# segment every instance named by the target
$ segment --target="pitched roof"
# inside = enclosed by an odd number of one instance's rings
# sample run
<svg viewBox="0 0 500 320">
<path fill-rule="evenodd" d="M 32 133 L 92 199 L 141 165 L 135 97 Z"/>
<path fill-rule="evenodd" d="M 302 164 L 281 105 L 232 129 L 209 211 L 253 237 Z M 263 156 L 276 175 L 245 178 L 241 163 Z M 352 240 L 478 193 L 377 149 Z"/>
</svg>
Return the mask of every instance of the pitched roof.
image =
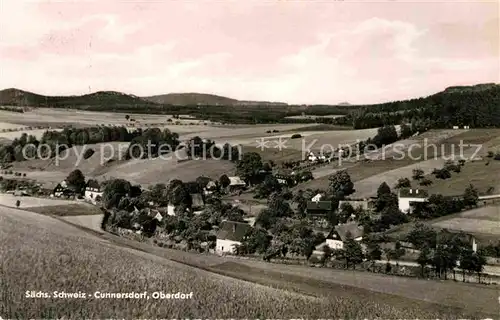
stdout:
<svg viewBox="0 0 500 320">
<path fill-rule="evenodd" d="M 244 236 L 250 231 L 252 227 L 247 223 L 228 221 L 223 221 L 221 224 L 219 229 L 217 233 L 217 239 L 225 240 L 238 241 L 243 240 Z"/>
<path fill-rule="evenodd" d="M 307 210 L 332 210 L 332 205 L 331 201 L 308 201 L 307 204 Z"/>
<path fill-rule="evenodd" d="M 242 185 L 246 185 L 246 184 L 241 178 L 237 176 L 232 176 L 234 177 L 229 177 L 230 183 L 229 185 L 232 186 Z"/>
<path fill-rule="evenodd" d="M 407 188 L 403 188 L 399 190 L 398 195 L 401 198 L 426 198 L 429 196 L 427 191 L 422 189 L 415 189 Z"/>
<path fill-rule="evenodd" d="M 355 221 L 351 223 L 342 224 L 335 226 L 335 227 L 327 238 L 328 239 L 333 239 L 345 241 L 348 239 L 348 235 L 350 234 L 351 238 L 354 239 L 359 238 L 357 237 L 362 237 L 364 233 L 364 229 L 363 227 L 358 225 Z"/>
</svg>

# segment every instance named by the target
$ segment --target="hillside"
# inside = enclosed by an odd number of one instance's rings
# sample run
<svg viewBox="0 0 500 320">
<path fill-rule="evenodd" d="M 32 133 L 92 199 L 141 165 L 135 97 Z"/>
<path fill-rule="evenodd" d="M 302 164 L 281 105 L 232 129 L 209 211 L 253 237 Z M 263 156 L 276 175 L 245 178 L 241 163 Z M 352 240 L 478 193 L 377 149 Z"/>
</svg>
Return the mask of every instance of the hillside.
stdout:
<svg viewBox="0 0 500 320">
<path fill-rule="evenodd" d="M 104 109 L 123 106 L 150 106 L 156 104 L 136 96 L 113 91 L 99 91 L 94 93 L 82 95 L 62 96 L 45 96 L 14 88 L 11 88 L 0 91 L 0 105 L 23 106 L 46 107 L 67 107 L 84 108 L 90 106 L 95 106 Z"/>
<path fill-rule="evenodd" d="M 113 91 L 100 91 L 93 93 L 82 95 L 60 96 L 46 96 L 14 88 L 10 88 L 0 91 L 0 105 L 19 106 L 50 107 L 74 107 L 78 108 L 99 107 L 105 108 L 128 107 L 155 107 L 160 108 L 161 105 L 174 106 L 189 106 L 198 105 L 221 106 L 241 106 L 246 105 L 251 106 L 258 105 L 271 106 L 275 105 L 280 106 L 286 106 L 286 103 L 278 102 L 254 101 L 242 101 L 212 94 L 194 93 L 173 93 L 144 97 L 139 97 L 134 95 Z"/>
<path fill-rule="evenodd" d="M 181 105 L 196 105 L 200 104 L 207 105 L 231 105 L 239 101 L 237 100 L 221 96 L 211 94 L 191 93 L 171 93 L 169 94 L 157 95 L 142 98 L 148 101 L 159 104 L 174 105 L 176 106 Z"/>
</svg>

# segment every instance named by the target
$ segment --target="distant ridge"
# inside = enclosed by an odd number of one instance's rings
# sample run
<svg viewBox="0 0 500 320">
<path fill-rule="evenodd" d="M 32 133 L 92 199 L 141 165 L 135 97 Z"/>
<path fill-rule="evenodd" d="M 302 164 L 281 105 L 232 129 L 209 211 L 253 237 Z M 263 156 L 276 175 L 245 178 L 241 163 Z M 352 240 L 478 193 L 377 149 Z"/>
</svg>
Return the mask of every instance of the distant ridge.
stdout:
<svg viewBox="0 0 500 320">
<path fill-rule="evenodd" d="M 0 90 L 0 105 L 23 106 L 53 106 L 58 107 L 69 106 L 100 106 L 107 107 L 130 106 L 158 106 L 162 105 L 183 106 L 193 105 L 230 106 L 255 105 L 287 106 L 287 103 L 277 102 L 255 101 L 241 101 L 234 99 L 213 94 L 193 93 L 173 93 L 146 97 L 142 97 L 115 91 L 100 91 L 88 94 L 80 95 L 56 96 L 46 96 L 15 88 Z"/>
</svg>

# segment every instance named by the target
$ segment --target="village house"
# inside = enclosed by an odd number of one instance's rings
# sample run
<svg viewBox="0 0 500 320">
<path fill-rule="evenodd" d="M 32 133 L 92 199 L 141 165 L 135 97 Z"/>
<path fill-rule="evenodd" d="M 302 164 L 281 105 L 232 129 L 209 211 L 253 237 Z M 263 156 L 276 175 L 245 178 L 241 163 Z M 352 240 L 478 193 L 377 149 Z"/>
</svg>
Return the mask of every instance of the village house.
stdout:
<svg viewBox="0 0 500 320">
<path fill-rule="evenodd" d="M 428 194 L 425 190 L 419 189 L 403 188 L 398 191 L 398 206 L 400 211 L 404 213 L 411 213 L 412 207 L 412 203 L 419 202 L 427 202 Z"/>
<path fill-rule="evenodd" d="M 230 254 L 234 254 L 236 249 L 235 250 L 235 246 L 240 245 L 242 241 L 248 233 L 252 228 L 249 224 L 241 222 L 227 221 L 223 221 L 221 224 L 216 237 L 216 253 L 221 254 L 229 253 Z"/>
<path fill-rule="evenodd" d="M 237 176 L 232 176 L 234 177 L 229 177 L 230 183 L 228 187 L 229 192 L 233 192 L 245 189 L 246 185 L 246 184 L 241 178 Z"/>
<path fill-rule="evenodd" d="M 63 180 L 61 183 L 57 184 L 53 191 L 51 195 L 53 197 L 64 197 L 68 198 L 76 196 L 76 187 L 68 185 L 66 180 Z"/>
<path fill-rule="evenodd" d="M 331 201 L 308 201 L 307 204 L 306 209 L 306 213 L 309 215 L 325 215 L 332 211 L 333 207 Z"/>
<path fill-rule="evenodd" d="M 318 202 L 325 196 L 321 193 L 319 193 L 317 194 L 313 197 L 312 196 L 311 201 Z"/>
<path fill-rule="evenodd" d="M 352 239 L 356 241 L 361 241 L 364 234 L 364 230 L 362 226 L 359 226 L 357 222 L 350 222 L 352 223 L 341 224 L 336 226 L 326 238 L 326 244 L 332 249 L 344 249 L 344 244 L 348 239 Z"/>
<path fill-rule="evenodd" d="M 87 182 L 85 189 L 84 196 L 86 200 L 88 200 L 95 204 L 102 199 L 103 192 L 100 185 L 98 181 L 91 179 Z"/>
</svg>

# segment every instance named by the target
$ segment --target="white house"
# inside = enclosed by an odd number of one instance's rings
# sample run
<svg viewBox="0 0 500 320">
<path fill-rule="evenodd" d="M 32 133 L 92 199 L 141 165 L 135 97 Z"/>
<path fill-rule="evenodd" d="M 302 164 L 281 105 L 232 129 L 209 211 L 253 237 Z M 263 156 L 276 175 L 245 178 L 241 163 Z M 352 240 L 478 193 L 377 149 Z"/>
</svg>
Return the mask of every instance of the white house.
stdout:
<svg viewBox="0 0 500 320">
<path fill-rule="evenodd" d="M 404 188 L 399 190 L 398 195 L 398 204 L 399 210 L 405 213 L 411 213 L 411 207 L 412 203 L 419 202 L 426 202 L 429 194 L 425 190 L 419 189 Z"/>
<path fill-rule="evenodd" d="M 318 202 L 323 198 L 323 194 L 319 193 L 317 194 L 313 197 L 312 196 L 311 201 Z"/>
<path fill-rule="evenodd" d="M 175 210 L 175 206 L 171 204 L 168 204 L 167 209 L 167 215 L 171 216 L 175 216 L 176 215 Z"/>
<path fill-rule="evenodd" d="M 223 221 L 217 233 L 216 246 L 216 253 L 219 254 L 227 254 L 225 253 L 234 254 L 235 252 L 235 246 L 240 245 L 242 240 L 244 239 L 248 232 L 253 228 L 247 223 L 228 221 Z"/>
<path fill-rule="evenodd" d="M 238 176 L 234 176 L 232 177 L 228 177 L 230 181 L 230 183 L 228 187 L 231 192 L 244 189 L 246 187 L 246 183 Z"/>
<path fill-rule="evenodd" d="M 364 227 L 360 226 L 355 222 L 350 223 L 342 224 L 336 226 L 332 231 L 326 238 L 326 244 L 332 249 L 337 249 L 335 250 L 343 249 L 345 241 L 349 239 L 352 239 L 356 241 L 362 241 L 364 233 Z"/>
<path fill-rule="evenodd" d="M 86 185 L 85 189 L 84 198 L 88 200 L 95 204 L 95 203 L 101 199 L 103 195 L 103 191 L 102 191 L 99 183 L 95 180 L 89 180 Z"/>
</svg>

